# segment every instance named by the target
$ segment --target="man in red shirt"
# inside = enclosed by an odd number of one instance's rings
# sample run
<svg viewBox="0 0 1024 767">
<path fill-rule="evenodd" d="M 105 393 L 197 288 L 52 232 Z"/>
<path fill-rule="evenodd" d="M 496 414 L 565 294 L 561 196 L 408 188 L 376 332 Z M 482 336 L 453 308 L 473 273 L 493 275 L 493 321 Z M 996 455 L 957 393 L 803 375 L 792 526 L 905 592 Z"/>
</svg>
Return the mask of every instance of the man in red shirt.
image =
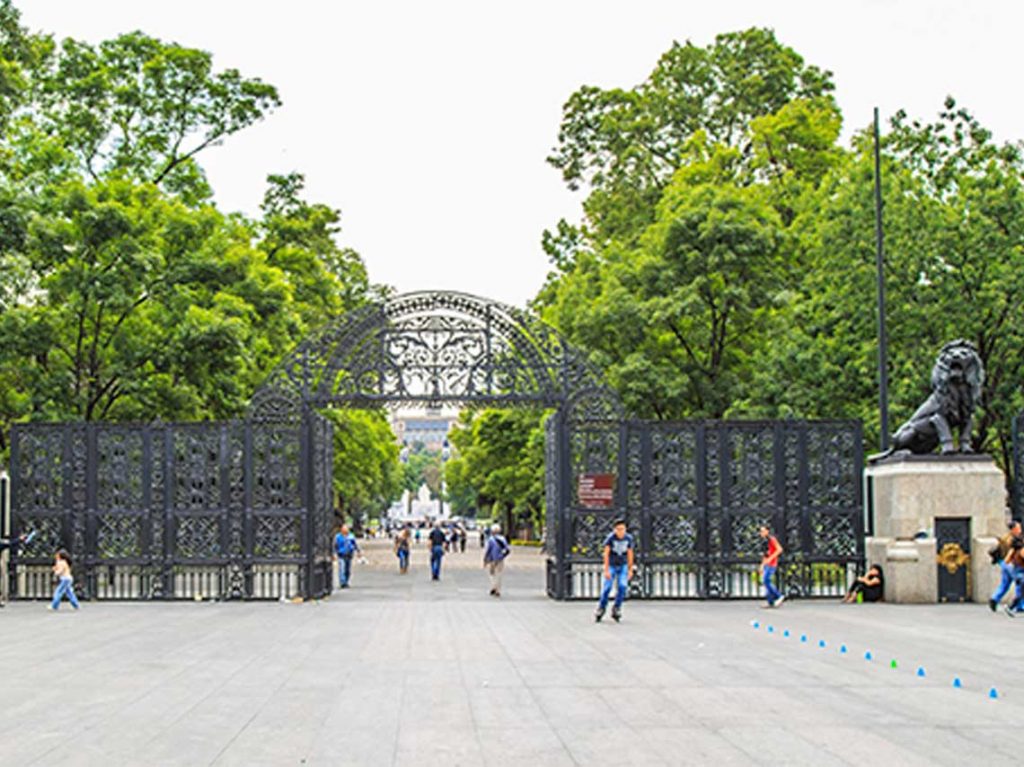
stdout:
<svg viewBox="0 0 1024 767">
<path fill-rule="evenodd" d="M 768 607 L 776 607 L 781 605 L 786 597 L 773 585 L 772 578 L 777 570 L 779 558 L 783 549 L 777 538 L 772 535 L 770 529 L 763 524 L 758 531 L 765 544 L 765 552 L 762 558 L 760 568 L 762 576 L 762 581 L 765 588 Z"/>
</svg>

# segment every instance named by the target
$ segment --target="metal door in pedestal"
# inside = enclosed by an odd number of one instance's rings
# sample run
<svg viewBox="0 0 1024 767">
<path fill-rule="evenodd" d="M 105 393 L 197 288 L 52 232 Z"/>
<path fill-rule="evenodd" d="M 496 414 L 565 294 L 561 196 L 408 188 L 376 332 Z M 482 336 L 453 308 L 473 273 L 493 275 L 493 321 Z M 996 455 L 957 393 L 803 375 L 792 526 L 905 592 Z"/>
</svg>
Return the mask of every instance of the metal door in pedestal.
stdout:
<svg viewBox="0 0 1024 767">
<path fill-rule="evenodd" d="M 970 600 L 970 518 L 936 518 L 938 601 L 943 602 L 963 602 Z"/>
</svg>

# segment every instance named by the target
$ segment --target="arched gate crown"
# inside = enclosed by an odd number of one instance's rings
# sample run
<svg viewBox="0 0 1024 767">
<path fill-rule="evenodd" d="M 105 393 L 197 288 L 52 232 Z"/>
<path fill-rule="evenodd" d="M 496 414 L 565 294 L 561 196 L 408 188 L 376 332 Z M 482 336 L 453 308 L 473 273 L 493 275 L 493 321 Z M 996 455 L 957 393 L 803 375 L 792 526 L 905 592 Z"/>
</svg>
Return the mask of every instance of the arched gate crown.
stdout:
<svg viewBox="0 0 1024 767">
<path fill-rule="evenodd" d="M 253 397 L 249 416 L 260 419 L 295 416 L 304 403 L 318 408 L 334 405 L 370 407 L 382 404 L 466 405 L 471 404 L 496 405 L 529 404 L 557 408 L 595 396 L 617 410 L 617 399 L 604 384 L 600 373 L 555 331 L 532 314 L 509 306 L 458 292 L 416 292 L 373 302 L 345 315 L 310 335 L 277 366 Z"/>
</svg>

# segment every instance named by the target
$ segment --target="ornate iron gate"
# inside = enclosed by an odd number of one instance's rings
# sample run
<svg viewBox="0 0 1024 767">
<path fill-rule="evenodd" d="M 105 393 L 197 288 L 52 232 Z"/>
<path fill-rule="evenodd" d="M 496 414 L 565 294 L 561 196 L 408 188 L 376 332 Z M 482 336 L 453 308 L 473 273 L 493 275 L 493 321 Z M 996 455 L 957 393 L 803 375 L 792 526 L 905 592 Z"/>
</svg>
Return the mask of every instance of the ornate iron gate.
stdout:
<svg viewBox="0 0 1024 767">
<path fill-rule="evenodd" d="M 618 400 L 586 357 L 533 315 L 501 304 L 458 293 L 416 293 L 373 302 L 322 327 L 285 357 L 251 399 L 247 420 L 227 423 L 127 425 L 101 424 L 18 425 L 12 435 L 14 531 L 38 529 L 37 540 L 14 559 L 10 581 L 18 597 L 43 597 L 48 591 L 50 557 L 58 546 L 70 548 L 84 593 L 98 598 L 268 598 L 323 595 L 331 590 L 332 434 L 318 408 L 396 405 L 526 406 L 552 410 L 546 424 L 546 539 L 549 595 L 561 599 L 594 596 L 598 585 L 600 546 L 614 516 L 626 515 L 639 538 L 640 596 L 658 598 L 753 596 L 756 590 L 757 524 L 771 523 L 787 550 L 780 578 L 790 594 L 839 594 L 863 559 L 860 425 L 852 422 L 730 422 L 656 423 L 625 420 Z"/>
<path fill-rule="evenodd" d="M 107 424 L 19 424 L 12 430 L 13 531 L 36 530 L 36 539 L 13 558 L 9 575 L 13 595 L 23 598 L 45 598 L 50 590 L 49 568 L 54 550 L 63 546 L 72 552 L 79 590 L 87 597 L 104 599 L 215 598 L 273 598 L 322 595 L 330 590 L 331 463 L 332 439 L 330 423 L 316 413 L 295 421 L 131 425 Z"/>
<path fill-rule="evenodd" d="M 636 538 L 640 595 L 650 598 L 716 598 L 758 596 L 757 568 L 762 544 L 757 531 L 762 523 L 771 527 L 786 550 L 780 570 L 782 587 L 793 596 L 834 596 L 842 594 L 864 559 L 861 426 L 854 421 L 700 422 L 667 423 L 631 421 L 590 420 L 570 432 L 570 462 L 573 479 L 585 474 L 612 473 L 618 478 L 612 508 L 587 508 L 574 493 L 566 510 L 558 554 L 549 567 L 549 593 L 560 598 L 595 598 L 600 582 L 600 544 L 617 516 L 625 517 Z"/>
</svg>

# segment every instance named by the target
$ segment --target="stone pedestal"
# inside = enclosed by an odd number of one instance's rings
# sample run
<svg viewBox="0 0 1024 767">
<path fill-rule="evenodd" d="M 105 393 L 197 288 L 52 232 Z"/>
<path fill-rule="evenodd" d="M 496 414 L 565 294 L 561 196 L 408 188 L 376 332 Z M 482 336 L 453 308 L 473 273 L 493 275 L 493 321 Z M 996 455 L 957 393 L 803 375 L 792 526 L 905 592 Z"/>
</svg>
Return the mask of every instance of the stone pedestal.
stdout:
<svg viewBox="0 0 1024 767">
<path fill-rule="evenodd" d="M 970 558 L 962 566 L 967 568 L 968 599 L 986 601 L 999 578 L 998 568 L 991 566 L 987 551 L 1006 530 L 1007 510 L 1004 474 L 988 455 L 950 456 L 897 455 L 870 465 L 867 469 L 873 500 L 875 536 L 867 540 L 868 563 L 883 565 L 886 581 L 886 599 L 891 602 L 932 603 L 938 601 L 937 518 L 967 518 L 969 522 Z"/>
</svg>

